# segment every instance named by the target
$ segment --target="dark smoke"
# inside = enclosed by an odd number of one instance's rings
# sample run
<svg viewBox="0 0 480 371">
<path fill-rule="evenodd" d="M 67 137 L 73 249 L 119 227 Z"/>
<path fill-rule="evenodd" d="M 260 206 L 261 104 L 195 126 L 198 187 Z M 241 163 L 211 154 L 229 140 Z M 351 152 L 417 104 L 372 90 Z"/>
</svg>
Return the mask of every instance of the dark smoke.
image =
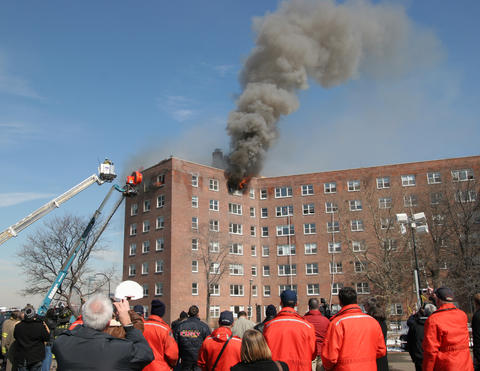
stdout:
<svg viewBox="0 0 480 371">
<path fill-rule="evenodd" d="M 266 153 L 278 136 L 277 123 L 282 115 L 288 115 L 300 107 L 296 94 L 298 90 L 308 88 L 309 78 L 327 88 L 358 77 L 363 73 L 368 74 L 381 73 L 388 76 L 409 63 L 409 43 L 422 38 L 414 34 L 413 27 L 402 8 L 384 4 L 373 4 L 368 1 L 354 1 L 338 4 L 330 0 L 295 0 L 282 3 L 276 12 L 255 20 L 254 24 L 257 34 L 256 46 L 247 59 L 240 77 L 243 90 L 237 102 L 237 109 L 229 114 L 227 131 L 231 138 L 227 173 L 230 185 L 237 185 L 243 178 L 258 175 L 262 168 Z"/>
</svg>

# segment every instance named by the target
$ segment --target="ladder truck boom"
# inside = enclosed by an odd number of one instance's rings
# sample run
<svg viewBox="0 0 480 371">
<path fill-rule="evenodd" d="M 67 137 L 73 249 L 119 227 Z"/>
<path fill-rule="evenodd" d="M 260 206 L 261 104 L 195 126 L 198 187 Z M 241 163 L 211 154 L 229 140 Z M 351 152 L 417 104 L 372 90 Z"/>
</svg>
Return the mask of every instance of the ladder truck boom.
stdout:
<svg viewBox="0 0 480 371">
<path fill-rule="evenodd" d="M 66 192 L 50 201 L 27 216 L 0 233 L 0 245 L 7 241 L 12 237 L 16 237 L 20 232 L 53 210 L 79 193 L 95 183 L 100 185 L 106 182 L 112 182 L 116 177 L 114 165 L 110 160 L 107 159 L 100 165 L 98 170 L 99 174 L 94 174 L 84 180 Z"/>
</svg>

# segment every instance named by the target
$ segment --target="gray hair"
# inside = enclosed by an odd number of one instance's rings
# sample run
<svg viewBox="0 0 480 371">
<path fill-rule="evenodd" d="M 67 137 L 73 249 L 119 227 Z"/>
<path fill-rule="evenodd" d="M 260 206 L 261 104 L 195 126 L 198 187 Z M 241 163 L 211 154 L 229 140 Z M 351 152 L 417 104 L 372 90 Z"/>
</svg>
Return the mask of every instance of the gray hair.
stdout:
<svg viewBox="0 0 480 371">
<path fill-rule="evenodd" d="M 425 304 L 424 309 L 424 313 L 425 317 L 429 317 L 431 314 L 437 310 L 436 306 L 432 304 Z"/>
<path fill-rule="evenodd" d="M 112 317 L 113 311 L 113 307 L 111 302 L 108 298 L 103 295 L 94 295 L 88 299 L 86 303 L 82 306 L 82 318 L 85 326 L 101 331 L 107 326 Z"/>
</svg>

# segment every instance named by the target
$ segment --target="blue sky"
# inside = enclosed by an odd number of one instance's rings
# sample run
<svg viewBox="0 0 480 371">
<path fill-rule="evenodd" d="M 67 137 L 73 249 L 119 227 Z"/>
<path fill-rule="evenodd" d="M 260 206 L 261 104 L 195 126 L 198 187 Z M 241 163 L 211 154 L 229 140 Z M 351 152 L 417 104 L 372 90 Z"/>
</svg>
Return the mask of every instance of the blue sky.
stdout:
<svg viewBox="0 0 480 371">
<path fill-rule="evenodd" d="M 97 164 L 107 156 L 115 162 L 118 174 L 123 174 L 137 166 L 148 166 L 171 155 L 205 163 L 215 147 L 229 149 L 225 131 L 226 119 L 240 91 L 238 76 L 243 61 L 254 46 L 255 34 L 252 30 L 252 18 L 276 11 L 278 1 L 245 1 L 213 0 L 206 2 L 115 1 L 47 2 L 1 2 L 0 7 L 0 161 L 3 179 L 0 195 L 0 231 L 96 171 Z M 319 171 L 464 156 L 478 155 L 480 59 L 478 44 L 479 27 L 476 17 L 480 9 L 478 1 L 410 1 L 393 2 L 403 7 L 415 26 L 432 35 L 437 42 L 437 55 L 427 65 L 417 66 L 414 59 L 408 73 L 377 79 L 363 77 L 326 91 L 312 82 L 311 89 L 299 93 L 300 109 L 279 122 L 280 138 L 269 154 L 263 175 Z M 43 225 L 38 222 L 19 236 L 0 246 L 0 305 L 24 305 L 28 300 L 16 294 L 23 284 L 16 255 L 26 236 Z M 90 216 L 106 193 L 108 186 L 94 186 L 53 212 L 57 216 L 67 212 Z M 123 210 L 104 234 L 113 252 L 99 259 L 98 265 L 121 264 Z"/>
</svg>

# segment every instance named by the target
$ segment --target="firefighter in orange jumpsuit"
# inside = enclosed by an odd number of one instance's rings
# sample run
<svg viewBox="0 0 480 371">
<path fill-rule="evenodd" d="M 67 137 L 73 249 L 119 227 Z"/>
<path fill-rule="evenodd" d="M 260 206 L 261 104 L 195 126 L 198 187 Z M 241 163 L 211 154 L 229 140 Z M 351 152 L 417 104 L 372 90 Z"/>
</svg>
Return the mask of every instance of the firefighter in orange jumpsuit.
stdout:
<svg viewBox="0 0 480 371">
<path fill-rule="evenodd" d="M 339 301 L 342 308 L 337 314 L 330 319 L 331 322 L 326 334 L 322 349 L 322 358 L 323 366 L 326 371 L 332 370 L 339 371 L 377 371 L 377 366 L 376 359 L 386 355 L 386 346 L 381 328 L 377 320 L 370 316 L 363 313 L 361 309 L 357 304 L 357 295 L 355 290 L 350 287 L 344 287 L 339 292 Z"/>
<path fill-rule="evenodd" d="M 422 367 L 423 371 L 446 371 L 451 370 L 474 371 L 473 362 L 470 354 L 469 345 L 468 318 L 466 314 L 461 310 L 455 307 L 453 303 L 454 297 L 452 290 L 446 287 L 441 287 L 434 291 L 434 297 L 436 302 L 437 310 L 429 316 L 424 326 L 424 335 L 423 344 L 424 355 Z"/>
</svg>

